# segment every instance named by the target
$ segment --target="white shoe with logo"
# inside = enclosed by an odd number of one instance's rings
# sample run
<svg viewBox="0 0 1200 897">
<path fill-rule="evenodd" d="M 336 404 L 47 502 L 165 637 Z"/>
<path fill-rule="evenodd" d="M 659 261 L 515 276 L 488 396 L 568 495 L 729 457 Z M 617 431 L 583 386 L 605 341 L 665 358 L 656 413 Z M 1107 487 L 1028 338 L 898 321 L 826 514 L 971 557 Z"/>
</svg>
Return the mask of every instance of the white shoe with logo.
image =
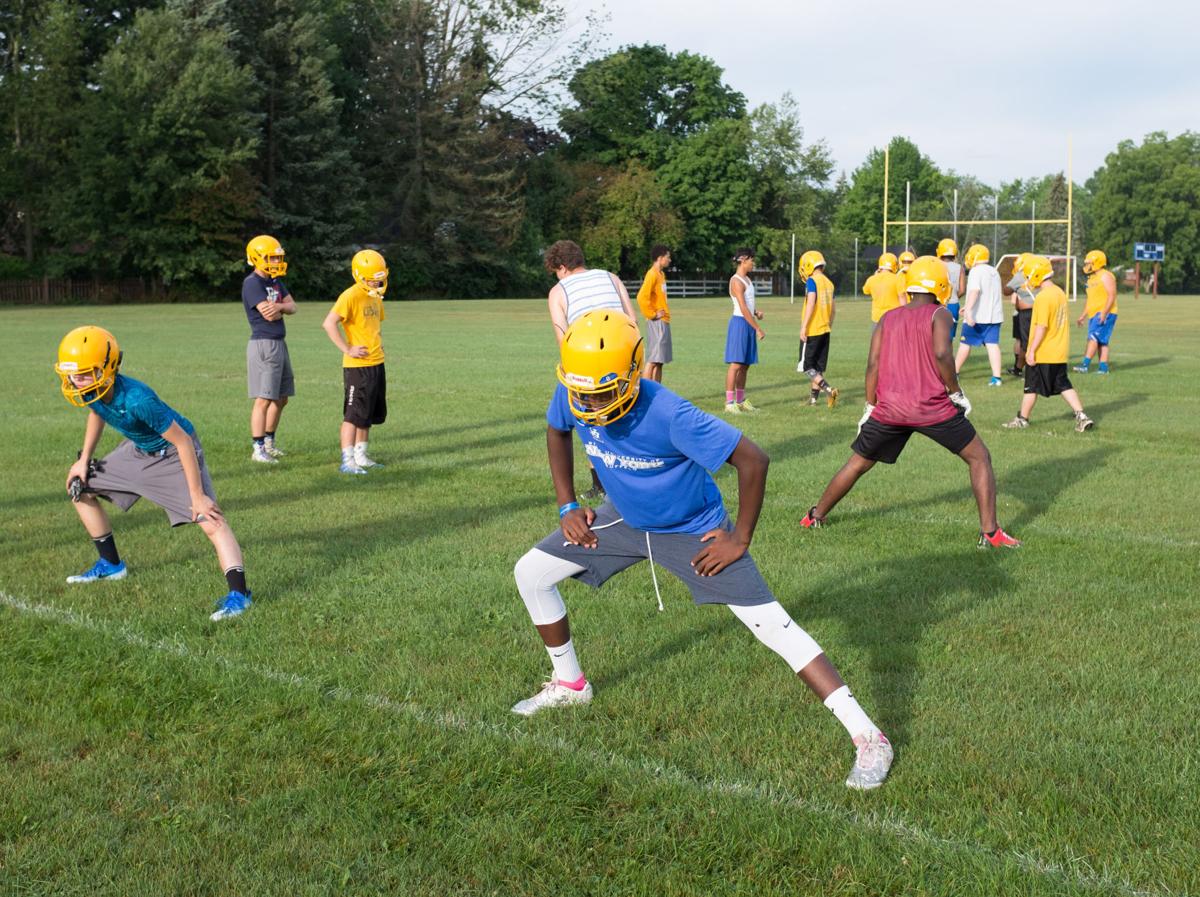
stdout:
<svg viewBox="0 0 1200 897">
<path fill-rule="evenodd" d="M 580 691 L 559 683 L 557 679 L 552 678 L 546 682 L 538 693 L 531 697 L 518 702 L 511 709 L 513 713 L 524 716 L 531 716 L 544 709 L 569 705 L 590 703 L 593 696 L 593 688 L 589 681 Z"/>
<path fill-rule="evenodd" d="M 278 448 L 273 438 L 267 437 L 264 441 L 264 447 L 267 454 L 276 459 L 283 457 L 286 453 Z"/>
<path fill-rule="evenodd" d="M 894 757 L 893 749 L 883 732 L 876 731 L 869 734 L 857 736 L 854 740 L 856 747 L 856 761 L 845 783 L 847 787 L 858 790 L 871 790 L 882 785 L 887 776 Z"/>
<path fill-rule="evenodd" d="M 267 452 L 265 444 L 255 443 L 252 454 L 251 460 L 255 462 L 269 464 L 275 464 L 279 463 L 277 459 Z"/>
</svg>

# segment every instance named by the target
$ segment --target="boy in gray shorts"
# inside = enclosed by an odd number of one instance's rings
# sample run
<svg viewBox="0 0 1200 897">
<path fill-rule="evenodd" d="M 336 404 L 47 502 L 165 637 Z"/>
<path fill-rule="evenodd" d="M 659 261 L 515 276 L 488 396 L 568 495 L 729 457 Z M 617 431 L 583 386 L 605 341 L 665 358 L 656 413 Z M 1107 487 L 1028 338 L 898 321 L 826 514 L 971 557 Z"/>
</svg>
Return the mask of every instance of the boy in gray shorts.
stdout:
<svg viewBox="0 0 1200 897">
<path fill-rule="evenodd" d="M 90 409 L 80 456 L 67 473 L 66 488 L 100 558 L 86 572 L 66 578 L 69 584 L 123 579 L 128 571 L 118 552 L 107 513 L 96 499 L 101 496 L 126 511 L 142 497 L 163 508 L 172 527 L 194 522 L 205 532 L 216 550 L 229 590 L 210 618 L 215 621 L 239 615 L 251 604 L 240 546 L 218 506 L 201 445 L 190 422 L 161 400 L 148 385 L 117 373 L 123 356 L 113 335 L 100 327 L 86 326 L 71 331 L 60 343 L 55 371 L 60 375 L 62 393 L 72 405 Z M 98 462 L 91 460 L 107 423 L 125 437 L 114 451 Z"/>
<path fill-rule="evenodd" d="M 248 393 L 253 402 L 251 417 L 252 460 L 261 463 L 277 463 L 283 452 L 276 447 L 275 436 L 283 409 L 295 391 L 293 373 L 285 339 L 286 329 L 282 316 L 295 314 L 296 305 L 283 279 L 287 270 L 284 250 L 278 240 L 268 235 L 260 235 L 251 240 L 247 247 L 247 261 L 254 269 L 243 281 L 242 300 L 251 330 L 247 351 Z"/>
<path fill-rule="evenodd" d="M 590 702 L 593 691 L 577 660 L 558 583 L 571 577 L 597 587 L 619 572 L 647 559 L 670 571 L 686 584 L 697 604 L 724 604 L 765 644 L 780 655 L 843 724 L 856 746 L 856 761 L 845 784 L 863 790 L 881 785 L 893 761 L 890 742 L 866 715 L 818 644 L 791 619 L 769 590 L 748 550 L 763 500 L 768 457 L 732 426 L 702 411 L 654 381 L 642 379 L 643 345 L 635 322 L 622 313 L 606 309 L 581 315 L 568 329 L 560 347 L 559 385 L 547 410 L 549 462 L 559 505 L 560 527 L 519 560 L 514 571 L 518 589 L 549 654 L 554 674 L 541 691 L 511 708 L 526 717 L 547 708 Z M 582 508 L 574 495 L 571 429 L 576 430 L 604 486 L 609 500 L 597 510 Z M 731 522 L 710 472 L 728 463 L 739 471 L 739 518 Z"/>
</svg>

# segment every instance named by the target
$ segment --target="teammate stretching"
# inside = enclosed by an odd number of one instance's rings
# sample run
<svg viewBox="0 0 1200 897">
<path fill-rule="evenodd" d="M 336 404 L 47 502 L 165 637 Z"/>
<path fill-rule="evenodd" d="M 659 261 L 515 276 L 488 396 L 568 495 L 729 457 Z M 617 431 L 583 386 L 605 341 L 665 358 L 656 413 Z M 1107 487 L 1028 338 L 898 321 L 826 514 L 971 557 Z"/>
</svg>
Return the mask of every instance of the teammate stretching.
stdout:
<svg viewBox="0 0 1200 897">
<path fill-rule="evenodd" d="M 513 712 L 527 717 L 544 709 L 592 701 L 593 689 L 584 674 L 571 639 L 567 611 L 556 585 L 571 577 L 595 587 L 646 558 L 674 574 L 687 586 L 697 604 L 724 604 L 762 642 L 781 656 L 845 727 L 856 748 L 856 760 L 845 785 L 858 789 L 877 788 L 886 778 L 893 756 L 891 744 L 860 706 L 820 647 L 789 615 L 770 592 L 748 551 L 762 505 L 769 461 L 765 453 L 732 426 L 704 412 L 657 383 L 640 379 L 643 347 L 634 321 L 617 312 L 596 311 L 579 318 L 569 329 L 561 346 L 560 382 L 547 409 L 547 447 L 561 525 L 526 554 L 515 565 L 516 585 L 548 652 L 554 674 L 537 694 L 514 705 Z M 581 509 L 573 488 L 571 431 L 576 430 L 590 457 L 595 457 L 610 500 L 597 509 Z M 727 515 L 720 492 L 709 473 L 728 463 L 737 470 L 739 498 L 736 524 Z"/>
<path fill-rule="evenodd" d="M 834 286 L 824 273 L 825 261 L 821 253 L 812 249 L 803 254 L 799 262 L 800 273 L 806 282 L 806 297 L 800 331 L 799 361 L 796 369 L 810 377 L 810 395 L 807 405 L 816 405 L 822 392 L 826 392 L 828 407 L 834 408 L 840 392 L 825 380 L 824 375 L 827 365 L 831 330 L 835 315 Z"/>
<path fill-rule="evenodd" d="M 60 376 L 63 395 L 73 405 L 90 409 L 79 458 L 67 472 L 66 486 L 75 508 L 100 557 L 87 572 L 67 578 L 68 584 L 124 579 L 128 567 L 119 556 L 108 515 L 96 498 L 105 498 L 125 512 L 143 497 L 165 510 L 171 527 L 195 522 L 214 545 L 229 591 L 209 618 L 215 621 L 237 616 L 251 606 L 240 545 L 217 504 L 200 441 L 191 423 L 159 398 L 148 385 L 118 373 L 123 355 L 114 336 L 100 327 L 86 326 L 70 331 L 60 343 L 55 371 Z M 106 424 L 126 438 L 102 460 L 92 461 Z"/>
<path fill-rule="evenodd" d="M 1111 336 L 1117 321 L 1117 287 L 1114 275 L 1106 269 L 1107 261 L 1106 254 L 1099 250 L 1091 250 L 1085 257 L 1083 271 L 1088 275 L 1085 310 L 1076 322 L 1079 327 L 1088 319 L 1088 341 L 1084 358 L 1074 370 L 1081 373 L 1088 373 L 1092 359 L 1099 349 L 1100 360 L 1098 374 L 1109 374 L 1108 361 Z"/>
<path fill-rule="evenodd" d="M 959 386 L 950 347 L 951 315 L 940 303 L 950 296 L 950 284 L 944 263 L 927 255 L 914 261 L 907 273 L 909 304 L 886 314 L 872 332 L 866 375 L 866 405 L 850 458 L 829 483 L 817 504 L 802 518 L 801 527 L 816 529 L 862 476 L 878 462 L 893 464 L 914 432 L 922 433 L 967 462 L 980 520 L 979 547 L 1018 547 L 1021 543 L 1003 531 L 997 522 L 995 477 L 988 450 L 966 417 L 972 407 Z"/>
</svg>

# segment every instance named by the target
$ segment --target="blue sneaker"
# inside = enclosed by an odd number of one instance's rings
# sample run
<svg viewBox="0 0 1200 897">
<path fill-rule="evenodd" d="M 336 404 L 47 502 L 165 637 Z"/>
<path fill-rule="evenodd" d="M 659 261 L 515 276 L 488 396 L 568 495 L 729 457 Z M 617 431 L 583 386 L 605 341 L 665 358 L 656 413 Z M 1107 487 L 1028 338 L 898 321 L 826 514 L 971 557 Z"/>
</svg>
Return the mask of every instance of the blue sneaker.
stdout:
<svg viewBox="0 0 1200 897">
<path fill-rule="evenodd" d="M 988 386 L 993 387 L 1002 385 L 1002 378 L 993 376 L 989 379 Z"/>
<path fill-rule="evenodd" d="M 1109 371 L 1107 364 L 1102 363 L 1099 367 L 1097 373 L 1107 375 Z"/>
<path fill-rule="evenodd" d="M 245 594 L 235 591 L 231 591 L 218 603 L 218 609 L 210 615 L 210 620 L 218 621 L 240 615 L 252 604 L 250 592 Z"/>
<path fill-rule="evenodd" d="M 102 580 L 119 580 L 125 578 L 128 569 L 123 561 L 114 565 L 100 557 L 90 569 L 80 574 L 67 577 L 66 582 L 72 584 L 96 582 Z"/>
</svg>

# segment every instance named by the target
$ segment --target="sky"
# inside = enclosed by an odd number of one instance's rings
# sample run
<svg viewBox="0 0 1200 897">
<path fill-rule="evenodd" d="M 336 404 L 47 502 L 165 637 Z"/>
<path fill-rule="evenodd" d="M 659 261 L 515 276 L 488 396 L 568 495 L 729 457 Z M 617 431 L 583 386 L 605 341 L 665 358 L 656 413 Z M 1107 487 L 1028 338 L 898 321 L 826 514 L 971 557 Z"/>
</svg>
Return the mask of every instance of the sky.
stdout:
<svg viewBox="0 0 1200 897">
<path fill-rule="evenodd" d="M 839 168 L 849 173 L 894 134 L 908 137 L 941 168 L 975 175 L 991 185 L 1066 169 L 1069 139 L 1073 148 L 1073 179 L 1084 183 L 1123 138 L 1139 142 L 1150 131 L 1200 130 L 1200 66 L 1193 62 L 1200 28 L 1200 5 L 1194 0 L 1144 0 L 1135 4 L 1103 0 L 1011 0 L 999 16 L 991 4 L 878 3 L 865 0 L 648 0 L 568 0 L 572 17 L 579 21 L 590 12 L 607 13 L 605 47 L 651 43 L 707 55 L 724 69 L 727 84 L 745 94 L 750 105 L 776 101 L 787 90 L 798 99 L 806 141 L 825 140 Z"/>
</svg>

